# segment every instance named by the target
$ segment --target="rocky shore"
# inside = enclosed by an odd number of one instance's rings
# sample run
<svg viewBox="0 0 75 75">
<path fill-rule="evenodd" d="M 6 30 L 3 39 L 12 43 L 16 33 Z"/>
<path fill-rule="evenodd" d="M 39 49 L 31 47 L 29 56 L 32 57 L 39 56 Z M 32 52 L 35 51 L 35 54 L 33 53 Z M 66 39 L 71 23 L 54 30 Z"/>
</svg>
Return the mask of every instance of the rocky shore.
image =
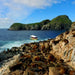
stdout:
<svg viewBox="0 0 75 75">
<path fill-rule="evenodd" d="M 45 41 L 36 42 L 22 45 L 19 47 L 14 47 L 10 49 L 9 49 L 6 51 L 1 52 L 0 55 L 0 75 L 75 75 L 75 29 L 71 29 L 73 30 L 67 31 L 66 32 L 59 35 L 55 38 L 53 39 L 49 39 Z"/>
</svg>

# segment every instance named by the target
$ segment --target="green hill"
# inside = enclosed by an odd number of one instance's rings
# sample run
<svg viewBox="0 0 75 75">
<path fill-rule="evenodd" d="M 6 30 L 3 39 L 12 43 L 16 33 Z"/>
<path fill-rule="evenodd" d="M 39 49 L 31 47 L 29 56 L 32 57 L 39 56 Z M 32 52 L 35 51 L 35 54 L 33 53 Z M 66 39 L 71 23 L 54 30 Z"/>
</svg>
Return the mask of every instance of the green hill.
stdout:
<svg viewBox="0 0 75 75">
<path fill-rule="evenodd" d="M 11 26 L 9 29 L 10 30 L 69 30 L 69 29 L 71 26 L 72 22 L 69 18 L 69 17 L 65 15 L 60 15 L 62 16 L 58 16 L 50 21 L 51 20 L 44 20 L 41 22 L 28 24 L 15 23 L 12 25 Z"/>
<path fill-rule="evenodd" d="M 41 30 L 42 26 L 49 23 L 51 21 L 49 20 L 43 20 L 43 21 L 35 23 L 28 24 L 16 23 L 15 23 L 12 25 L 11 26 L 9 29 L 10 30 Z"/>
<path fill-rule="evenodd" d="M 46 25 L 42 27 L 42 30 L 46 29 L 55 30 L 64 30 L 62 29 L 67 30 L 71 27 L 72 22 L 69 18 L 69 17 L 65 15 L 60 15 L 62 16 L 59 16 L 51 20 L 51 22 Z M 49 27 L 49 28 L 48 29 L 48 27 Z"/>
</svg>

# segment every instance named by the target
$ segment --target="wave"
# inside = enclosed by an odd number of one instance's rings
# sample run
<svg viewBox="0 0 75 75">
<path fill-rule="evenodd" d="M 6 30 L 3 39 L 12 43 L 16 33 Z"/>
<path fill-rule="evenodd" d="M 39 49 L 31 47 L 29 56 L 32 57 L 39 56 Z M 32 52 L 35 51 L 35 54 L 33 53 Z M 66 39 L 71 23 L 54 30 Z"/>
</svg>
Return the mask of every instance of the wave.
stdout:
<svg viewBox="0 0 75 75">
<path fill-rule="evenodd" d="M 0 52 L 4 50 L 11 49 L 13 47 L 18 47 L 25 43 L 37 42 L 45 40 L 48 40 L 46 39 L 40 39 L 38 40 L 28 40 L 16 41 L 9 41 L 6 43 L 5 41 L 5 44 L 1 46 L 0 47 Z"/>
</svg>

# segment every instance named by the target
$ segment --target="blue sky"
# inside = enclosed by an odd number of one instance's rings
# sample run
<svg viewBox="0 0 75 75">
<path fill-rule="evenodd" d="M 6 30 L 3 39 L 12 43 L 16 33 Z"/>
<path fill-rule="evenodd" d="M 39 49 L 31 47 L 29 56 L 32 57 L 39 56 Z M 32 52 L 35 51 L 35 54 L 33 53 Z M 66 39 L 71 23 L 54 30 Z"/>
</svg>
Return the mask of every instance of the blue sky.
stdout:
<svg viewBox="0 0 75 75">
<path fill-rule="evenodd" d="M 59 15 L 68 15 L 71 20 L 74 21 L 75 21 L 75 0 L 0 0 L 0 28 L 9 28 L 13 23 L 17 22 L 22 23 L 26 23 L 24 24 L 29 23 L 39 22 L 46 19 L 50 19 L 51 20 Z"/>
</svg>

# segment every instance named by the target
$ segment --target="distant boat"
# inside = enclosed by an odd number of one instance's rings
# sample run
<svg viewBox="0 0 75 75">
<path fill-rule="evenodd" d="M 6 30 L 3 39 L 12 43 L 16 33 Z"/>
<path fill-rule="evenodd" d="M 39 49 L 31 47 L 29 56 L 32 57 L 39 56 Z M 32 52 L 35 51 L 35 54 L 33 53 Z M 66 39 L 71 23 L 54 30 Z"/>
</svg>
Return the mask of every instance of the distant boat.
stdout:
<svg viewBox="0 0 75 75">
<path fill-rule="evenodd" d="M 30 39 L 33 40 L 37 40 L 38 39 L 37 36 L 33 35 L 30 35 Z"/>
</svg>

